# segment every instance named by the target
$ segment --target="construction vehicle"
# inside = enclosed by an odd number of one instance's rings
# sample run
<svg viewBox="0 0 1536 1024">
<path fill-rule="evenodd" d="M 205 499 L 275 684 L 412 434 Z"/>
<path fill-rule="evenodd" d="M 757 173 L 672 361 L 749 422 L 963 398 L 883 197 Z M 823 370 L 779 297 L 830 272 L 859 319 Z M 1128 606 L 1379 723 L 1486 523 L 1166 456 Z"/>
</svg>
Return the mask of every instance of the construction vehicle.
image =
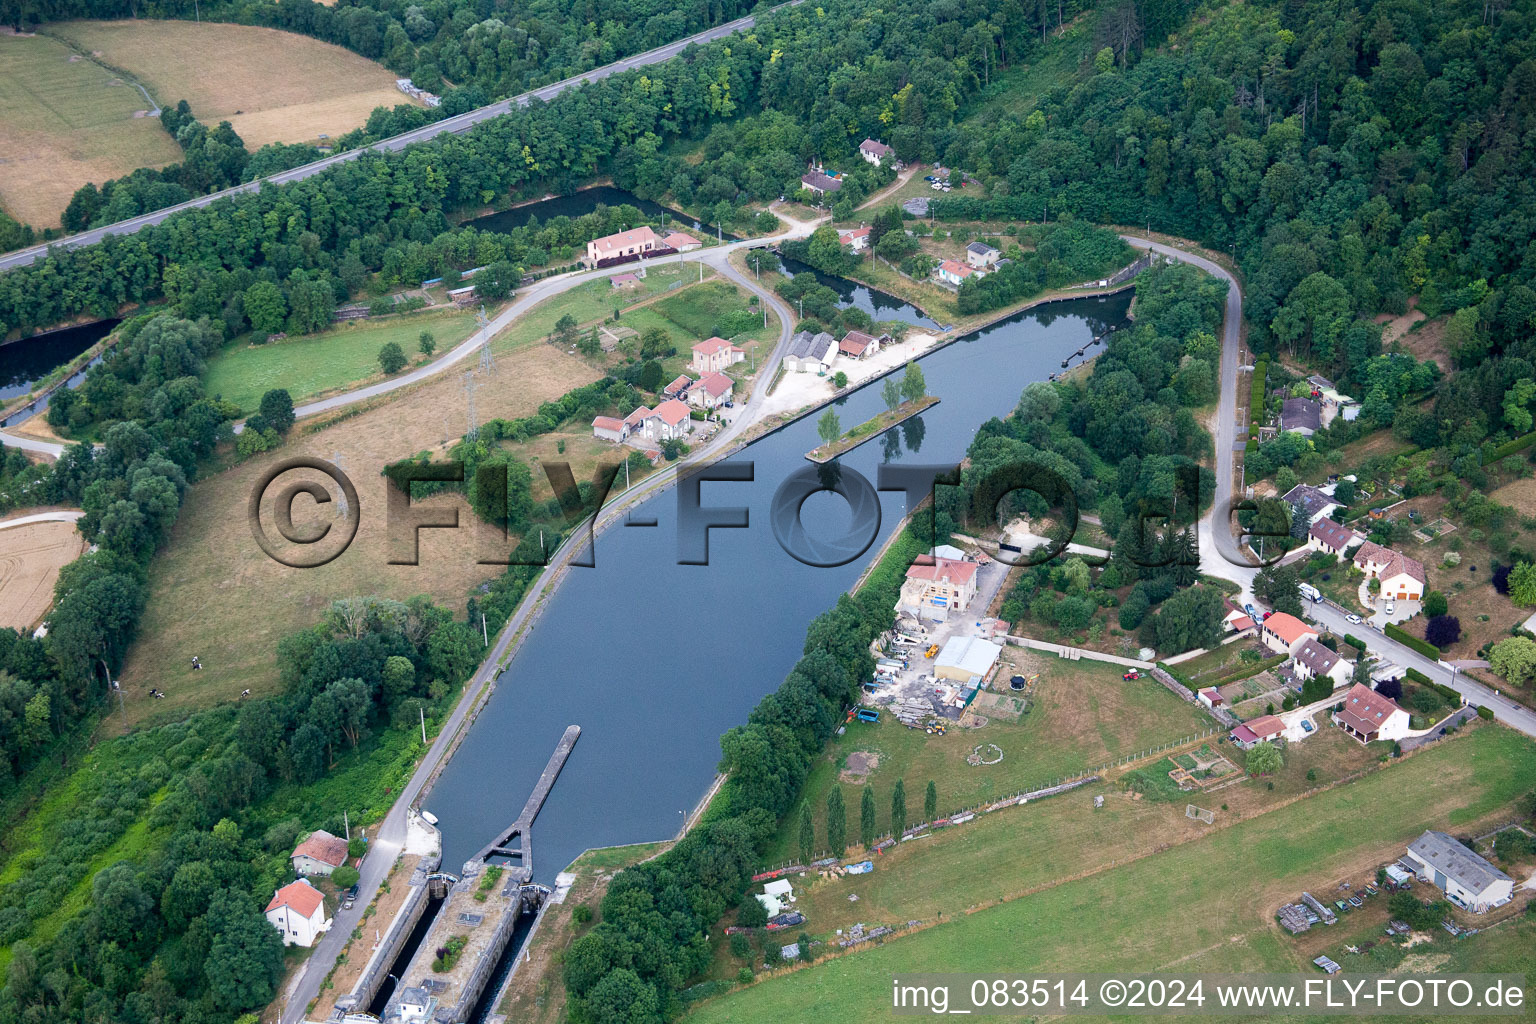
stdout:
<svg viewBox="0 0 1536 1024">
<path fill-rule="evenodd" d="M 946 731 L 946 725 L 942 722 L 935 721 L 929 723 L 925 728 L 926 733 L 932 735 L 945 735 Z"/>
<path fill-rule="evenodd" d="M 1123 680 L 1137 680 L 1141 677 L 1139 671 L 1135 669 L 1131 669 L 1124 673 L 1123 674 Z"/>
<path fill-rule="evenodd" d="M 938 644 L 931 644 L 927 649 L 925 653 L 925 657 L 930 659 L 936 657 L 939 652 L 940 648 Z"/>
</svg>

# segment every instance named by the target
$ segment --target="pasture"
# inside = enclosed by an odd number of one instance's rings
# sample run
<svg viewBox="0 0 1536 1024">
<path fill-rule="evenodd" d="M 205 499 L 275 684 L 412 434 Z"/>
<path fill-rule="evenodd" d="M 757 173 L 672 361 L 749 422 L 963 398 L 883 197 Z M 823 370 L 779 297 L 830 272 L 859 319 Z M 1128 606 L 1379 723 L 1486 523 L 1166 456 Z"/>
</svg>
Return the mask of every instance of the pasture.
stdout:
<svg viewBox="0 0 1536 1024">
<path fill-rule="evenodd" d="M 139 167 L 158 167 L 179 160 L 181 150 L 156 119 L 140 116 L 151 106 L 139 90 L 109 70 L 76 54 L 58 40 L 39 35 L 0 34 L 0 205 L 12 216 L 39 229 L 59 226 L 61 215 L 75 190 L 85 184 L 122 176 Z"/>
<path fill-rule="evenodd" d="M 163 106 L 187 99 L 197 119 L 211 126 L 228 119 L 251 151 L 271 142 L 302 143 L 319 141 L 322 134 L 335 137 L 362 125 L 374 107 L 414 103 L 394 86 L 395 75 L 384 67 L 343 48 L 305 36 L 262 27 L 169 20 L 68 21 L 51 29 L 83 52 L 139 78 Z"/>
<path fill-rule="evenodd" d="M 693 1022 L 883 1021 L 889 1019 L 890 976 L 903 971 L 953 972 L 1299 972 L 1310 968 L 1300 946 L 1279 930 L 1273 912 L 1304 888 L 1331 890 L 1341 879 L 1363 880 L 1428 826 L 1463 833 L 1483 821 L 1507 816 L 1511 804 L 1536 786 L 1536 748 L 1528 738 L 1499 727 L 1485 727 L 1339 787 L 1160 850 L 1138 834 L 1142 826 L 1130 817 L 1100 825 L 1086 833 L 1067 837 L 1043 819 L 1078 796 L 1000 814 L 988 851 L 955 850 L 958 861 L 933 865 L 934 878 L 970 879 L 970 894 L 953 893 L 940 923 L 907 937 L 784 975 L 705 1004 L 687 1018 Z M 1414 953 L 1431 952 L 1459 970 L 1530 971 L 1535 967 L 1528 920 L 1457 942 L 1442 933 Z M 1327 935 L 1327 951 L 1349 970 L 1379 972 L 1387 965 L 1355 961 L 1338 944 L 1343 935 Z M 931 841 L 921 856 L 942 862 L 964 830 Z M 890 920 L 860 900 L 857 918 L 868 923 Z M 1134 848 L 1107 867 L 1103 843 Z M 914 877 L 905 896 L 923 901 L 922 885 Z M 856 879 L 866 891 L 884 870 L 884 861 L 872 876 Z M 834 922 L 811 920 L 808 929 L 819 935 Z M 1075 817 L 1114 813 L 1078 806 Z M 1019 889 L 1026 893 L 990 907 L 991 901 Z M 1381 959 L 1399 956 L 1392 947 L 1382 947 Z M 936 920 L 936 909 L 926 906 L 923 920 Z"/>
<path fill-rule="evenodd" d="M 40 522 L 5 528 L 0 523 L 0 627 L 29 632 L 42 621 L 52 604 L 54 584 L 62 567 L 83 553 L 87 545 L 72 522 Z"/>
</svg>

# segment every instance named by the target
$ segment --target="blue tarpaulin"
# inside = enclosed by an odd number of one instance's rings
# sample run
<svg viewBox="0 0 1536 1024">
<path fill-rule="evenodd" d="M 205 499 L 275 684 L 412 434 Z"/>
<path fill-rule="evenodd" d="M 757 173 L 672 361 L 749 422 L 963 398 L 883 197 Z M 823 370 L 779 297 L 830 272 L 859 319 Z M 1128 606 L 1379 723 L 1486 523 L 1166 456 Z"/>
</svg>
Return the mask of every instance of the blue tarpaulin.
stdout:
<svg viewBox="0 0 1536 1024">
<path fill-rule="evenodd" d="M 859 863 L 846 866 L 845 870 L 849 873 L 855 874 L 870 873 L 873 869 L 873 865 L 872 861 L 867 860 Z"/>
</svg>

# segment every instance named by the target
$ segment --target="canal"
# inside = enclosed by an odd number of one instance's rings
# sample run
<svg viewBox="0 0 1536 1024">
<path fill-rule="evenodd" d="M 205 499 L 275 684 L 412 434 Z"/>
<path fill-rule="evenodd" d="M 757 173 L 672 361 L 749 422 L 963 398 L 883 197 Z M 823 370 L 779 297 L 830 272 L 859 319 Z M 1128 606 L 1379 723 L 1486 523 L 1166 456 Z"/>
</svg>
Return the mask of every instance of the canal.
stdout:
<svg viewBox="0 0 1536 1024">
<path fill-rule="evenodd" d="M 678 565 L 677 488 L 651 498 L 597 540 L 594 568 L 572 567 L 518 650 L 490 700 L 424 802 L 444 829 L 444 868 L 453 871 L 517 815 L 560 735 L 569 723 L 582 726 L 582 739 L 532 830 L 535 878 L 547 883 L 585 848 L 670 838 L 708 787 L 720 756 L 718 738 L 779 684 L 800 655 L 807 623 L 845 593 L 906 512 L 901 494 L 881 492 L 879 534 L 871 549 L 850 564 L 830 569 L 806 567 L 781 550 L 767 520 L 774 491 L 819 442 L 814 415 L 764 437 L 731 458 L 754 463 L 755 481 L 703 483 L 703 505 L 749 508 L 749 528 L 710 530 L 707 566 Z M 1125 317 L 1130 294 L 1054 304 L 1003 321 L 921 359 L 929 391 L 945 401 L 842 459 L 873 482 L 880 462 L 958 463 L 984 420 L 1011 412 L 1025 384 L 1045 379 L 1079 348 Z M 842 499 L 822 492 L 807 500 L 801 517 L 813 538 L 843 535 L 852 517 Z M 861 422 L 883 409 L 878 380 L 851 392 L 834 406 L 845 426 Z"/>
<path fill-rule="evenodd" d="M 942 326 L 924 314 L 919 309 L 889 294 L 847 279 L 826 274 L 802 262 L 781 256 L 781 264 L 785 272 L 794 275 L 810 272 L 821 283 L 836 292 L 843 307 L 853 306 L 869 314 L 876 321 L 897 321 L 929 329 L 938 329 Z"/>
<path fill-rule="evenodd" d="M 56 368 L 79 355 L 106 335 L 120 321 L 111 319 L 51 331 L 0 346 L 0 402 L 26 394 L 37 381 L 45 377 Z"/>
<path fill-rule="evenodd" d="M 636 207 L 645 217 L 657 220 L 672 219 L 685 229 L 702 230 L 697 219 L 687 214 L 663 206 L 653 201 L 641 199 L 629 191 L 608 185 L 600 185 L 523 204 L 504 211 L 489 214 L 464 222 L 463 226 L 489 231 L 505 232 L 525 225 L 535 218 L 543 225 L 555 217 L 578 217 L 592 212 L 600 205 L 611 207 L 630 205 Z M 727 232 L 723 237 L 728 241 L 737 239 Z"/>
</svg>

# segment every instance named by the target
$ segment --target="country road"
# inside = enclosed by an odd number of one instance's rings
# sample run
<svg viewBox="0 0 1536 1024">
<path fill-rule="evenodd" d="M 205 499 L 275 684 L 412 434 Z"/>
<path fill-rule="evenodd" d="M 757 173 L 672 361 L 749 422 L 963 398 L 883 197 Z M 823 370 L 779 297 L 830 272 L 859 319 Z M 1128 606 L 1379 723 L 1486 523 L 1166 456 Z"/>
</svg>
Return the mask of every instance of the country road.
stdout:
<svg viewBox="0 0 1536 1024">
<path fill-rule="evenodd" d="M 202 207 L 227 197 L 259 191 L 264 184 L 286 184 L 308 178 L 342 162 L 353 160 L 364 154 L 395 152 L 446 133 L 462 134 L 481 123 L 508 113 L 514 105 L 525 107 L 535 99 L 546 102 L 568 90 L 618 73 L 670 60 L 691 45 L 709 42 L 755 26 L 758 15 L 749 15 L 558 82 L 552 83 L 354 150 L 350 150 L 172 206 L 98 228 L 89 229 L 52 242 L 0 255 L 0 273 L 36 262 L 55 248 L 71 249 L 100 242 L 107 237 L 132 234 L 163 221 L 181 211 Z M 790 0 L 761 13 L 768 14 L 804 1 Z"/>
</svg>

